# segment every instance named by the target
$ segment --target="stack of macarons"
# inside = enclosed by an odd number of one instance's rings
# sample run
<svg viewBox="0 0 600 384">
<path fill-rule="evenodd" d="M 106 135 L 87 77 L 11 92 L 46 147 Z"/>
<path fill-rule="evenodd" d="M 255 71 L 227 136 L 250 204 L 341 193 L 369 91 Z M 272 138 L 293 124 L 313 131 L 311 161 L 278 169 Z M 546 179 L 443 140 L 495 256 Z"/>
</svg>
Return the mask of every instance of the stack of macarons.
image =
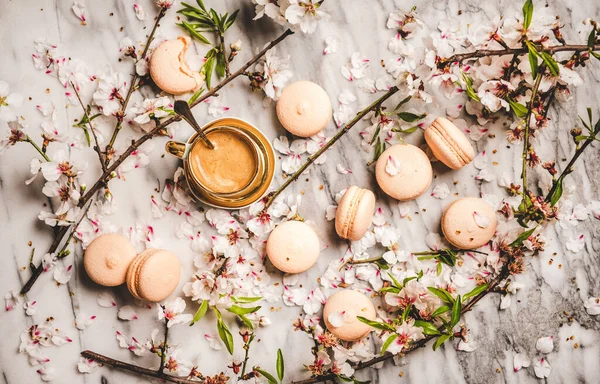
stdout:
<svg viewBox="0 0 600 384">
<path fill-rule="evenodd" d="M 98 237 L 89 244 L 84 255 L 84 267 L 90 279 L 100 285 L 111 287 L 118 286 L 126 283 L 131 294 L 137 299 L 155 302 L 161 301 L 168 297 L 176 288 L 180 279 L 180 265 L 178 257 L 167 250 L 157 249 L 148 249 L 137 255 L 135 249 L 128 239 L 118 234 L 106 234 Z"/>
</svg>

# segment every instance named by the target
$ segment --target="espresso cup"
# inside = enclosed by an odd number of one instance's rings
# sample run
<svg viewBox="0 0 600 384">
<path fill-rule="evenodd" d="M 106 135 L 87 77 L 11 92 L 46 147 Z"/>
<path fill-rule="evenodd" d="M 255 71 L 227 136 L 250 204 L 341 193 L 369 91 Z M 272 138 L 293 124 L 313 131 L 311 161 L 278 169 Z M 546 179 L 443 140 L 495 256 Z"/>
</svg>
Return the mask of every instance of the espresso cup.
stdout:
<svg viewBox="0 0 600 384">
<path fill-rule="evenodd" d="M 216 148 L 210 149 L 197 133 L 191 136 L 186 143 L 171 141 L 167 142 L 166 147 L 167 152 L 181 159 L 184 165 L 184 172 L 189 191 L 195 200 L 214 207 L 226 209 L 238 209 L 246 207 L 262 198 L 268 190 L 273 179 L 275 167 L 275 154 L 271 143 L 261 131 L 247 122 L 237 118 L 227 117 L 212 121 L 202 128 L 205 134 Z"/>
</svg>

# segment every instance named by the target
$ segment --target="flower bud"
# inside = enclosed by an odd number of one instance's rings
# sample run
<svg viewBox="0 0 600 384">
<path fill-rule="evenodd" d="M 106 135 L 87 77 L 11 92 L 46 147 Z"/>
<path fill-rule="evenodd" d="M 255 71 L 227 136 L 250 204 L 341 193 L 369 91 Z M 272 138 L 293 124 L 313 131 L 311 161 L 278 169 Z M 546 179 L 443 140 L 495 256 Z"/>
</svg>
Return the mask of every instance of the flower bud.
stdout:
<svg viewBox="0 0 600 384">
<path fill-rule="evenodd" d="M 242 48 L 242 43 L 239 39 L 233 43 L 230 44 L 230 49 L 234 52 L 240 51 Z"/>
</svg>

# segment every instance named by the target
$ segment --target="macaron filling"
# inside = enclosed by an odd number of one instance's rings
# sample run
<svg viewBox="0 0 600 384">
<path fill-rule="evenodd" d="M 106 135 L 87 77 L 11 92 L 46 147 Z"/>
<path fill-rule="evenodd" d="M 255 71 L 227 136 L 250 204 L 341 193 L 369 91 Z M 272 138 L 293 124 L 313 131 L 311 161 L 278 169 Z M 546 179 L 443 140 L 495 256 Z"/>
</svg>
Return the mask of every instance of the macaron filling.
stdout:
<svg viewBox="0 0 600 384">
<path fill-rule="evenodd" d="M 447 149 L 449 149 L 454 154 L 455 154 L 457 158 L 461 163 L 463 165 L 469 164 L 471 160 L 469 157 L 461 148 L 456 141 L 453 140 L 450 135 L 446 134 L 444 129 L 438 122 L 434 121 L 431 126 L 434 130 L 437 135 L 444 143 Z"/>
</svg>

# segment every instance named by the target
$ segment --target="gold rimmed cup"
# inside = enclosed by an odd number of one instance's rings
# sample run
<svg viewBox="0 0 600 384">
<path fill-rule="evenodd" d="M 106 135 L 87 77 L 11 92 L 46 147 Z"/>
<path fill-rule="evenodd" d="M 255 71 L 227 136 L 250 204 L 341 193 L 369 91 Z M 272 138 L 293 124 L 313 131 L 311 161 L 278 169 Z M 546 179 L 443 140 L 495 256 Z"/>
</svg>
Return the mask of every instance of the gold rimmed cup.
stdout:
<svg viewBox="0 0 600 384">
<path fill-rule="evenodd" d="M 261 131 L 246 121 L 236 118 L 227 117 L 210 122 L 202 128 L 207 137 L 216 145 L 216 149 L 208 148 L 197 132 L 185 143 L 170 141 L 166 144 L 166 151 L 183 160 L 185 177 L 191 194 L 198 201 L 216 207 L 226 209 L 237 209 L 246 207 L 257 201 L 265 195 L 273 179 L 275 166 L 275 155 L 271 143 Z"/>
</svg>

